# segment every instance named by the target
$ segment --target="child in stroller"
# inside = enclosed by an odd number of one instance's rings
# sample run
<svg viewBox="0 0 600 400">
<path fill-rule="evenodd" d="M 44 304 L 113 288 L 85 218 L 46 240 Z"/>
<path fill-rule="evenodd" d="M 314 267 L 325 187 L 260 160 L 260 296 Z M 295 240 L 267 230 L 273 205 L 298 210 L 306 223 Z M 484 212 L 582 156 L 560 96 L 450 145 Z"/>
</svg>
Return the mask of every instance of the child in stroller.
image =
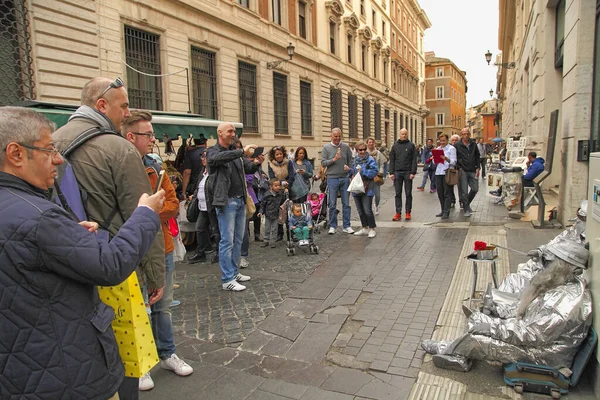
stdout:
<svg viewBox="0 0 600 400">
<path fill-rule="evenodd" d="M 288 227 L 287 234 L 288 242 L 287 249 L 287 255 L 291 256 L 296 254 L 295 243 L 301 248 L 302 247 L 308 246 L 310 253 L 317 254 L 319 249 L 314 242 L 312 214 L 310 204 L 308 203 L 294 203 L 290 200 L 286 200 L 283 206 L 287 209 L 287 223 Z"/>
<path fill-rule="evenodd" d="M 315 230 L 318 234 L 319 230 L 319 224 L 324 221 L 326 225 L 327 218 L 326 193 L 311 193 L 308 198 L 308 202 L 310 206 L 311 210 L 313 224 L 315 225 Z"/>
<path fill-rule="evenodd" d="M 303 215 L 302 204 L 294 204 L 292 207 L 292 214 L 289 219 L 289 227 L 291 231 L 295 236 L 295 239 L 297 239 L 300 246 L 304 246 L 309 244 L 309 235 L 310 231 L 313 227 L 312 219 L 309 214 Z"/>
</svg>

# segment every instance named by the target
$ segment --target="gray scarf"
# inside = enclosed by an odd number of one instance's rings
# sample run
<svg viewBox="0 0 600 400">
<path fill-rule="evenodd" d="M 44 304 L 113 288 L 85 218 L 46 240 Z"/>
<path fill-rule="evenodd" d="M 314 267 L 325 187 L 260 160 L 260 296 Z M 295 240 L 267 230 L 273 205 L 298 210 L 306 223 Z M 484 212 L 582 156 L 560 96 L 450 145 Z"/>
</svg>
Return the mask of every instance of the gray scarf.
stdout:
<svg viewBox="0 0 600 400">
<path fill-rule="evenodd" d="M 99 127 L 114 131 L 116 132 L 116 129 L 112 123 L 105 115 L 94 109 L 86 105 L 82 105 L 69 117 L 69 121 L 76 118 L 82 118 L 89 119 L 97 123 Z"/>
</svg>

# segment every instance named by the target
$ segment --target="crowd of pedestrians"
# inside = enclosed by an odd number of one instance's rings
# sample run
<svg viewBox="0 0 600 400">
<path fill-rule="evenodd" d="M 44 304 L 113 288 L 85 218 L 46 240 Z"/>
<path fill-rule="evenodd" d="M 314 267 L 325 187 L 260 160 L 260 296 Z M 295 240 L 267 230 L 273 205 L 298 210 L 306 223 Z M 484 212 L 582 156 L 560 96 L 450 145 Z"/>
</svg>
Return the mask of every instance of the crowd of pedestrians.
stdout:
<svg viewBox="0 0 600 400">
<path fill-rule="evenodd" d="M 170 179 L 162 179 L 164 166 L 151 154 L 156 141 L 150 111 L 130 111 L 127 92 L 121 79 L 94 78 L 83 87 L 81 105 L 64 126 L 54 132 L 53 124 L 36 112 L 18 108 L 0 108 L 0 145 L 5 150 L 0 157 L 0 199 L 3 248 L 20 252 L 18 259 L 3 251 L 1 258 L 5 274 L 0 275 L 0 287 L 20 300 L 0 305 L 0 340 L 13 346 L 0 382 L 10 395 L 57 394 L 55 398 L 80 397 L 138 399 L 138 390 L 151 390 L 155 385 L 149 373 L 139 378 L 125 377 L 112 330 L 108 329 L 115 313 L 99 300 L 96 285 L 119 285 L 136 269 L 162 368 L 184 377 L 193 373 L 193 368 L 176 355 L 170 308 L 173 302 L 175 249 L 170 222 L 182 212 L 181 203 L 195 208 L 195 250 L 187 259 L 187 263 L 212 262 L 220 266 L 222 290 L 237 292 L 245 290 L 252 278 L 239 270 L 249 267 L 250 236 L 264 247 L 276 248 L 287 228 L 299 246 L 308 245 L 314 226 L 325 218 L 331 236 L 339 231 L 338 198 L 341 205 L 341 232 L 375 239 L 377 217 L 381 203 L 381 186 L 389 176 L 395 191 L 395 221 L 412 219 L 412 185 L 420 160 L 424 175 L 418 190 L 424 191 L 428 179 L 430 193 L 437 193 L 442 211 L 437 216 L 447 220 L 457 196 L 446 177 L 449 170 L 459 169 L 458 199 L 466 217 L 472 214 L 471 204 L 477 193 L 480 169 L 485 174 L 486 147 L 471 141 L 468 128 L 461 131 L 461 137 L 442 134 L 437 139 L 428 138 L 424 148 L 409 141 L 407 129 L 401 129 L 390 150 L 370 138 L 351 145 L 343 141 L 341 128 L 332 129 L 330 142 L 323 145 L 319 164 L 314 166 L 305 147 L 290 149 L 277 145 L 265 151 L 253 144 L 242 145 L 233 123 L 223 122 L 217 128 L 217 143 L 209 147 L 205 137 L 193 138 L 180 161 L 182 181 L 175 186 Z M 102 133 L 84 143 L 68 157 L 83 195 L 88 221 L 75 221 L 68 211 L 47 199 L 52 189 L 58 166 L 64 162 L 59 153 L 91 129 L 101 129 Z M 37 347 L 17 340 L 19 332 L 12 329 L 17 314 L 21 328 L 37 335 Z M 352 226 L 350 196 L 353 200 L 361 223 L 356 233 Z M 100 227 L 110 234 L 111 242 L 98 241 L 94 234 Z M 52 372 L 45 379 L 33 372 L 41 368 Z M 68 331 L 71 324 L 80 326 L 76 335 Z M 348 190 L 353 181 L 360 182 L 357 189 Z"/>
</svg>

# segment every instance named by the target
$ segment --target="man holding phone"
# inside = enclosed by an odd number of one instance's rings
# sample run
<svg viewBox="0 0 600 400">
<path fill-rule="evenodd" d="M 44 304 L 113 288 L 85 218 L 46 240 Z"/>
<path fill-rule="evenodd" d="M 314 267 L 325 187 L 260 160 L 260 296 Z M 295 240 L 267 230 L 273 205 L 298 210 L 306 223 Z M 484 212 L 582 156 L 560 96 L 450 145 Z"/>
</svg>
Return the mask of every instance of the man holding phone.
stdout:
<svg viewBox="0 0 600 400">
<path fill-rule="evenodd" d="M 174 371 L 179 376 L 189 376 L 193 371 L 192 367 L 179 358 L 175 353 L 171 314 L 169 307 L 173 298 L 173 276 L 175 267 L 173 255 L 174 245 L 168 222 L 172 218 L 176 216 L 179 210 L 179 202 L 174 188 L 169 178 L 165 177 L 166 173 L 154 158 L 149 156 L 156 140 L 151 122 L 152 114 L 148 111 L 134 110 L 129 117 L 124 120 L 122 128 L 122 135 L 137 148 L 142 158 L 152 189 L 156 191 L 162 188 L 165 192 L 165 201 L 159 215 L 164 238 L 165 256 L 165 284 L 164 293 L 161 299 L 151 306 L 151 317 L 153 334 L 157 347 L 161 368 Z M 139 379 L 139 390 L 150 390 L 155 386 L 149 372 Z"/>
</svg>

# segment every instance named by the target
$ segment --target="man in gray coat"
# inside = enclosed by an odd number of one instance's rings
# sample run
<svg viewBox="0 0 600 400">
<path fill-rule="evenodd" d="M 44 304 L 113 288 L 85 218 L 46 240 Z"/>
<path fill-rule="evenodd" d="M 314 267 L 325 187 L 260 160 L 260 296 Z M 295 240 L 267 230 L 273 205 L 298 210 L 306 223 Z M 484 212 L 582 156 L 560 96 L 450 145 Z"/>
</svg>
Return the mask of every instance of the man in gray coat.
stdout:
<svg viewBox="0 0 600 400">
<path fill-rule="evenodd" d="M 337 220 L 337 211 L 336 207 L 338 192 L 342 202 L 343 224 L 343 232 L 350 234 L 355 233 L 350 224 L 351 209 L 349 203 L 349 194 L 347 190 L 349 185 L 349 178 L 348 173 L 353 162 L 352 152 L 349 146 L 341 141 L 341 135 L 342 133 L 340 128 L 333 128 L 331 135 L 331 142 L 324 145 L 322 149 L 321 159 L 321 163 L 323 167 L 327 168 L 326 176 L 328 189 L 329 215 L 329 220 L 330 228 L 328 234 L 335 234 L 338 225 Z"/>
<path fill-rule="evenodd" d="M 153 193 L 138 150 L 119 133 L 124 119 L 130 115 L 128 95 L 122 80 L 118 77 L 115 81 L 102 77 L 97 77 L 85 84 L 82 90 L 82 104 L 70 118 L 68 123 L 52 134 L 59 152 L 64 149 L 82 133 L 93 127 L 104 129 L 107 133 L 91 139 L 74 151 L 69 158 L 80 187 L 86 194 L 85 208 L 90 220 L 98 223 L 114 235 L 130 216 L 137 206 L 137 200 L 144 193 Z M 138 280 L 147 284 L 150 304 L 154 304 L 162 297 L 165 281 L 165 267 L 163 232 L 159 231 L 151 248 L 138 269 Z M 138 379 L 126 377 L 120 392 L 121 398 L 138 399 Z"/>
</svg>

